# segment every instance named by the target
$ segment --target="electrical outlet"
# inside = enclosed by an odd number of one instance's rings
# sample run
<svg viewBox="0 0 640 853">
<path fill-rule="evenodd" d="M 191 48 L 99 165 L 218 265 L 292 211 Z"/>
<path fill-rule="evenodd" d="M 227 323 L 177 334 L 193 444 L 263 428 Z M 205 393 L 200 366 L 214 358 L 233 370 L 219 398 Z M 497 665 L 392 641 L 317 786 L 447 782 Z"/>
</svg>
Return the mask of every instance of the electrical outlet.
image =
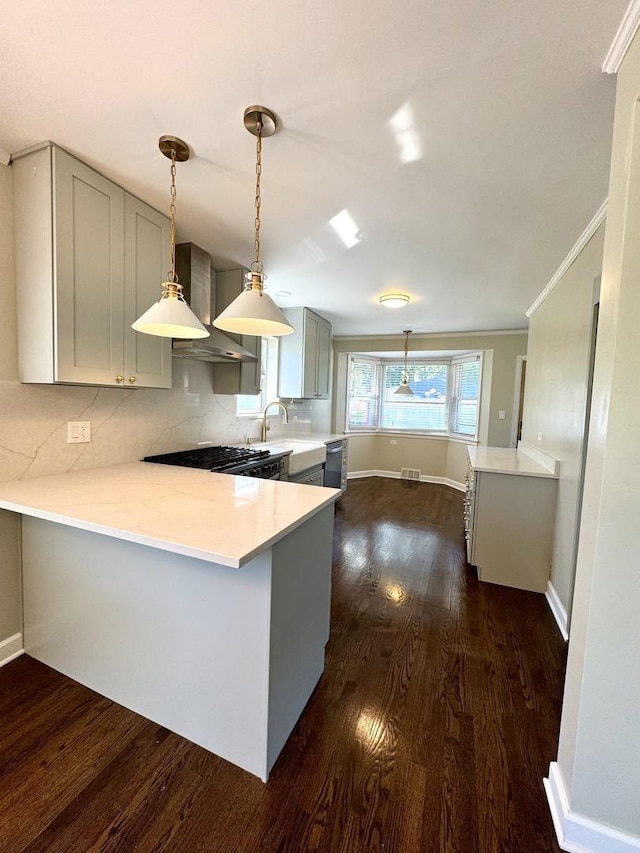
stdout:
<svg viewBox="0 0 640 853">
<path fill-rule="evenodd" d="M 538 441 L 543 441 L 543 434 L 540 430 L 537 434 L 537 437 Z"/>
<path fill-rule="evenodd" d="M 395 446 L 397 446 L 398 443 L 397 440 L 393 439 L 390 440 L 390 445 Z"/>
<path fill-rule="evenodd" d="M 499 410 L 499 414 L 498 416 L 500 420 L 504 420 L 506 417 L 506 411 L 504 410 Z"/>
<path fill-rule="evenodd" d="M 67 424 L 67 443 L 86 443 L 91 441 L 91 426 L 90 421 L 69 421 Z"/>
</svg>

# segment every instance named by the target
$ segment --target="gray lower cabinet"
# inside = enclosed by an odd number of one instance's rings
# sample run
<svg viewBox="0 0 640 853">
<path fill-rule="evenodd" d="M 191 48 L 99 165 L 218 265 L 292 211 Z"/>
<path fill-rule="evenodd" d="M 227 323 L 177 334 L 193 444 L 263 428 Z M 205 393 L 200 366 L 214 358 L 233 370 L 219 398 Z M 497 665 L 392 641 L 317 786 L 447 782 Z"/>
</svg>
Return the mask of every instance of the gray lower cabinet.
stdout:
<svg viewBox="0 0 640 853">
<path fill-rule="evenodd" d="M 82 384 L 166 388 L 171 386 L 171 341 L 137 333 L 130 328 L 132 322 L 157 299 L 170 264 L 170 220 L 61 149 L 47 143 L 15 156 L 13 164 L 20 379 L 24 382 Z"/>
<path fill-rule="evenodd" d="M 318 486 L 324 486 L 324 465 L 317 465 L 289 477 L 289 482 Z"/>
<path fill-rule="evenodd" d="M 466 480 L 466 494 L 464 502 L 465 533 L 468 563 L 476 566 L 479 580 L 538 592 L 546 592 L 551 560 L 557 485 L 556 479 L 510 473 L 476 470 L 470 464 Z"/>
<path fill-rule="evenodd" d="M 237 394 L 256 395 L 260 393 L 262 380 L 261 367 L 261 350 L 262 338 L 258 336 L 241 335 L 225 333 L 257 357 L 257 362 L 213 364 L 213 389 L 215 393 L 233 395 Z M 212 279 L 215 283 L 215 316 L 219 314 L 244 290 L 246 269 L 241 267 L 224 270 L 212 271 Z"/>
<path fill-rule="evenodd" d="M 282 398 L 305 399 L 325 399 L 329 397 L 330 381 L 331 326 L 327 320 L 307 307 L 287 309 L 283 312 L 294 328 L 294 332 L 280 339 L 279 354 L 278 395 Z"/>
</svg>

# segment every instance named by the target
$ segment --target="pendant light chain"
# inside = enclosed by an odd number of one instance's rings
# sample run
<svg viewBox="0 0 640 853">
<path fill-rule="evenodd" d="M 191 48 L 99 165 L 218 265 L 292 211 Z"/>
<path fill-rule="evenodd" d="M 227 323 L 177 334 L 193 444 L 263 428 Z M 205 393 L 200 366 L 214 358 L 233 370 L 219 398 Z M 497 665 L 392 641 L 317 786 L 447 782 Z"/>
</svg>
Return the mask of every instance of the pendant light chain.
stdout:
<svg viewBox="0 0 640 853">
<path fill-rule="evenodd" d="M 280 336 L 289 334 L 294 331 L 289 321 L 268 294 L 264 292 L 264 279 L 260 241 L 261 211 L 262 136 L 269 137 L 276 132 L 277 123 L 274 113 L 266 107 L 252 104 L 244 110 L 243 121 L 245 129 L 256 138 L 254 242 L 254 258 L 251 263 L 250 270 L 245 275 L 245 287 L 236 297 L 213 321 L 213 325 L 223 331 L 241 335 L 261 336 Z"/>
<path fill-rule="evenodd" d="M 405 336 L 404 359 L 404 375 L 403 379 L 404 383 L 408 385 L 408 370 L 407 366 L 408 360 L 408 343 L 410 331 L 405 329 Z"/>
<path fill-rule="evenodd" d="M 172 147 L 171 152 L 171 191 L 170 189 L 171 199 L 169 208 L 170 214 L 170 233 L 171 261 L 170 282 L 175 284 L 177 283 L 176 268 L 176 234 L 175 223 L 176 201 L 176 149 Z"/>
<path fill-rule="evenodd" d="M 255 259 L 251 268 L 253 272 L 262 273 L 263 267 L 260 257 L 260 233 L 261 221 L 260 217 L 261 207 L 261 185 L 262 153 L 262 122 L 259 118 L 257 122 L 256 163 L 256 182 L 255 205 L 255 234 L 254 247 Z"/>
<path fill-rule="evenodd" d="M 189 161 L 190 149 L 185 141 L 173 135 L 162 135 L 158 142 L 160 152 L 171 161 L 171 192 L 169 209 L 170 217 L 170 261 L 171 267 L 161 285 L 160 298 L 131 325 L 135 331 L 162 338 L 190 340 L 209 337 L 210 332 L 190 308 L 183 295 L 176 271 L 176 230 L 175 223 L 176 201 L 176 163 Z M 164 263 L 166 259 L 165 239 L 163 238 L 162 254 Z M 135 383 L 135 375 L 128 380 Z"/>
</svg>

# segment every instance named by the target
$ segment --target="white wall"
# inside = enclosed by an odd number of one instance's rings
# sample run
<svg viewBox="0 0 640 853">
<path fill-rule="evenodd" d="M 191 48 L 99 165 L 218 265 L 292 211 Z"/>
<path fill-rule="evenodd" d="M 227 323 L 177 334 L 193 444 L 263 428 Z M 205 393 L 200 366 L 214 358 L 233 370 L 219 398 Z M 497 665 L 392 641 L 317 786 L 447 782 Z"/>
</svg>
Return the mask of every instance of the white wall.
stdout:
<svg viewBox="0 0 640 853">
<path fill-rule="evenodd" d="M 133 461 L 153 453 L 182 449 L 203 441 L 227 444 L 244 442 L 246 436 L 259 437 L 259 420 L 236 420 L 234 396 L 213 395 L 210 365 L 181 359 L 173 359 L 173 388 L 169 390 L 65 386 L 21 385 L 18 380 L 12 221 L 13 216 L 11 167 L 0 166 L 0 396 L 0 482 Z M 20 571 L 18 563 L 19 517 L 4 512 L 0 517 L 0 642 L 20 629 Z M 329 430 L 330 401 L 307 401 L 293 405 L 290 430 L 299 433 Z M 92 443 L 70 445 L 66 444 L 66 422 L 71 419 L 90 420 L 92 427 Z M 274 418 L 272 437 L 283 433 L 279 418 Z"/>
<path fill-rule="evenodd" d="M 579 500 L 579 481 L 582 458 L 593 306 L 593 281 L 601 274 L 604 237 L 604 223 L 597 231 L 572 265 L 530 319 L 523 429 L 523 440 L 561 461 L 550 580 L 565 609 L 569 609 L 573 576 L 576 526 Z"/>
<path fill-rule="evenodd" d="M 640 843 L 640 580 L 637 531 L 640 514 L 640 443 L 637 436 L 640 423 L 640 348 L 639 343 L 640 311 L 640 131 L 640 38 L 636 36 L 618 75 L 611 173 L 608 202 L 592 412 L 568 665 L 559 744 L 558 766 L 571 811 L 598 823 L 606 834 L 612 826 L 635 837 L 636 850 Z M 595 850 L 614 849 L 601 843 Z"/>
</svg>

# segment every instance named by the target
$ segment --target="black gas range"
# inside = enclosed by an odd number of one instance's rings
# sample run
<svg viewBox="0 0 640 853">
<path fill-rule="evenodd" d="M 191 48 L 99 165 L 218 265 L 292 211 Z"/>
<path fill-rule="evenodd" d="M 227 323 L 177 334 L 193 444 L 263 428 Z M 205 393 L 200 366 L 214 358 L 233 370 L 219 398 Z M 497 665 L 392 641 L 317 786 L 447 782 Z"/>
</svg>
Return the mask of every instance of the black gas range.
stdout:
<svg viewBox="0 0 640 853">
<path fill-rule="evenodd" d="M 213 472 L 277 480 L 288 480 L 288 453 L 272 453 L 268 450 L 246 447 L 212 446 L 183 451 L 144 457 L 143 461 L 209 470 Z"/>
</svg>

